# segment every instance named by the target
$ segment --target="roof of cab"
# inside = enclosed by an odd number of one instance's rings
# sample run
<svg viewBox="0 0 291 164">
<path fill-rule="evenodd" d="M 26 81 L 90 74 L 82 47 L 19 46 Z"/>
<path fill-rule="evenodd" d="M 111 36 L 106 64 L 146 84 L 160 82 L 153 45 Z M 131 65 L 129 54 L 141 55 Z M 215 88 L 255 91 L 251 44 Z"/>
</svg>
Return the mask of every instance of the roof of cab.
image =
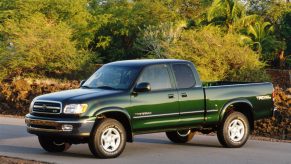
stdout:
<svg viewBox="0 0 291 164">
<path fill-rule="evenodd" d="M 138 59 L 136 60 L 125 60 L 113 62 L 106 64 L 107 65 L 111 65 L 128 66 L 144 66 L 148 65 L 159 64 L 174 63 L 182 62 L 184 63 L 189 61 L 184 60 L 172 59 Z"/>
</svg>

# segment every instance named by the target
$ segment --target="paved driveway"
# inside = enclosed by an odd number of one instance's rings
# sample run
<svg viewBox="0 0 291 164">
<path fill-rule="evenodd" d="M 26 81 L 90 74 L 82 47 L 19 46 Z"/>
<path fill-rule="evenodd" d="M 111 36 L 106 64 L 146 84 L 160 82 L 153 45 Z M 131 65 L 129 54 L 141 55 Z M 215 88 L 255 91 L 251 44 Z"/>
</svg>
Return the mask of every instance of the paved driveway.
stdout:
<svg viewBox="0 0 291 164">
<path fill-rule="evenodd" d="M 66 163 L 71 164 L 75 163 L 84 164 L 88 164 L 92 163 L 97 164 L 112 164 L 116 163 L 121 164 L 193 164 L 203 164 L 201 163 L 214 164 L 291 164 L 291 143 L 281 143 L 250 140 L 243 148 L 235 149 L 222 148 L 218 142 L 216 136 L 201 136 L 203 135 L 194 136 L 194 139 L 190 143 L 182 145 L 172 144 L 163 133 L 152 134 L 136 136 L 134 143 L 127 143 L 125 150 L 121 156 L 115 159 L 104 160 L 94 158 L 91 154 L 87 145 L 88 144 L 73 145 L 67 152 L 54 154 L 45 152 L 40 146 L 36 136 L 28 134 L 25 128 L 24 119 L 9 118 L 5 117 L 0 117 L 0 155 L 10 156 L 56 163 Z"/>
</svg>

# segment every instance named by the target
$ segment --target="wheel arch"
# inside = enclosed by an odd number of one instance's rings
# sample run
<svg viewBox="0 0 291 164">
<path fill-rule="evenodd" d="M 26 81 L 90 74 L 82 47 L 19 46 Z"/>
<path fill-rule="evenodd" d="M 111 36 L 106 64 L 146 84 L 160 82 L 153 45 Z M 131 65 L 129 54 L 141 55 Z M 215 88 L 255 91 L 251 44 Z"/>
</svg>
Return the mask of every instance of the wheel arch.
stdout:
<svg viewBox="0 0 291 164">
<path fill-rule="evenodd" d="M 108 107 L 100 110 L 94 114 L 96 117 L 96 122 L 100 119 L 106 118 L 110 118 L 118 120 L 123 126 L 125 128 L 126 132 L 127 142 L 133 142 L 133 136 L 131 122 L 131 118 L 128 112 L 122 108 L 116 107 Z"/>
<path fill-rule="evenodd" d="M 222 122 L 225 117 L 229 113 L 235 111 L 243 113 L 248 119 L 250 126 L 250 130 L 253 131 L 254 129 L 254 111 L 252 103 L 248 100 L 244 99 L 236 99 L 238 100 L 233 100 L 225 104 L 222 109 L 220 113 L 219 120 L 219 122 Z"/>
</svg>

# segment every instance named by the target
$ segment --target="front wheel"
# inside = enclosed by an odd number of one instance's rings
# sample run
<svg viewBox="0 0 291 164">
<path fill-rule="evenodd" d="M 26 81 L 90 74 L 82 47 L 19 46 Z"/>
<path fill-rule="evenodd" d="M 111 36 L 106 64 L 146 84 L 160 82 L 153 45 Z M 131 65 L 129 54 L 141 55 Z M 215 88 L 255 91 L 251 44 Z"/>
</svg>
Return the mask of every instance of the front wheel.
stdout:
<svg viewBox="0 0 291 164">
<path fill-rule="evenodd" d="M 126 143 L 126 132 L 123 126 L 119 121 L 112 119 L 102 119 L 96 126 L 90 137 L 89 144 L 89 145 L 90 150 L 94 156 L 101 158 L 114 158 L 120 155 L 123 151 L 125 147 Z"/>
<path fill-rule="evenodd" d="M 176 131 L 166 132 L 166 137 L 167 135 L 168 139 L 175 143 L 185 143 L 191 140 L 193 137 L 195 133 L 193 132 L 189 129 L 190 130 L 182 130 Z"/>
<path fill-rule="evenodd" d="M 38 137 L 39 141 L 39 142 L 43 149 L 47 151 L 48 152 L 63 152 L 67 150 L 71 147 L 71 143 L 67 143 L 60 140 L 55 140 L 49 137 L 41 136 Z"/>
<path fill-rule="evenodd" d="M 247 142 L 249 135 L 250 131 L 249 122 L 245 115 L 239 112 L 233 112 L 229 114 L 228 114 L 226 118 L 223 121 L 218 130 L 217 135 L 219 141 L 224 147 L 235 148 L 241 147 Z"/>
</svg>

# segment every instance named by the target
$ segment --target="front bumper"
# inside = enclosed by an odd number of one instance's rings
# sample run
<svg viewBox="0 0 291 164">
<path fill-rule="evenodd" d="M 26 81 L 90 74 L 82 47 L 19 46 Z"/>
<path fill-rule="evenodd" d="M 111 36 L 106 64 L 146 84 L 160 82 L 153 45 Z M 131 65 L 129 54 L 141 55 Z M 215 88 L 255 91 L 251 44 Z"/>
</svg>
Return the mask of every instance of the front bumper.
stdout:
<svg viewBox="0 0 291 164">
<path fill-rule="evenodd" d="M 95 117 L 89 118 L 78 119 L 74 118 L 53 118 L 36 116 L 29 114 L 28 113 L 25 117 L 25 122 L 27 125 L 27 131 L 32 134 L 41 135 L 61 136 L 74 137 L 85 137 L 90 136 L 90 133 L 95 123 Z M 63 127 L 69 127 L 67 126 L 72 127 L 71 129 L 67 129 Z"/>
</svg>

